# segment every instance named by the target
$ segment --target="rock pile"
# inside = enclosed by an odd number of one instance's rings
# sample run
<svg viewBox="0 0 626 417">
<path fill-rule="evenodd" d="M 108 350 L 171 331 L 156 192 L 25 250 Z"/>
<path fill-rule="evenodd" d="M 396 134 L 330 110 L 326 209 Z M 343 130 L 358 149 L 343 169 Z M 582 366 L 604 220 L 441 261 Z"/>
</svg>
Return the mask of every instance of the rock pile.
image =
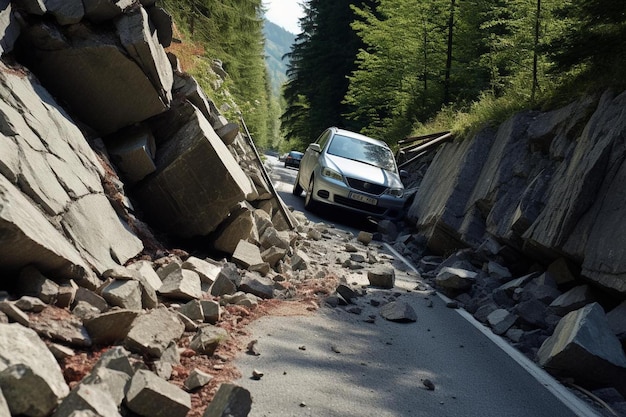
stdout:
<svg viewBox="0 0 626 417">
<path fill-rule="evenodd" d="M 625 316 L 619 313 L 624 310 L 624 303 L 619 304 L 619 298 L 595 289 L 577 277 L 569 263 L 562 258 L 555 261 L 545 269 L 535 266 L 534 270 L 519 276 L 510 271 L 501 255 L 504 248 L 493 241 L 487 241 L 477 249 L 462 249 L 447 257 L 429 255 L 426 246 L 421 246 L 420 260 L 415 265 L 421 277 L 439 291 L 455 300 L 455 304 L 469 312 L 480 322 L 505 339 L 529 358 L 555 375 L 591 390 L 610 387 L 619 391 L 618 397 L 626 396 L 626 355 L 623 348 L 626 343 L 623 332 Z M 414 256 L 420 239 L 416 236 L 401 236 L 394 242 L 394 247 L 406 256 Z"/>
<path fill-rule="evenodd" d="M 562 108 L 548 112 L 528 111 L 518 113 L 496 128 L 486 128 L 473 137 L 445 143 L 404 167 L 413 173 L 411 187 L 416 191 L 406 218 L 406 227 L 399 233 L 396 227 L 385 228 L 385 233 L 397 249 L 416 265 L 422 275 L 496 333 L 506 338 L 528 356 L 556 374 L 575 378 L 576 383 L 590 388 L 610 384 L 626 394 L 624 361 L 623 302 L 626 295 L 626 274 L 622 226 L 626 213 L 626 205 L 622 196 L 625 168 L 623 153 L 626 99 L 626 92 L 607 91 L 598 96 L 582 98 Z M 599 378 L 595 371 L 605 374 L 607 378 Z"/>
<path fill-rule="evenodd" d="M 240 124 L 228 122 L 191 76 L 183 71 L 175 55 L 165 50 L 172 41 L 172 18 L 152 0 L 95 1 L 0 1 L 0 136 L 0 219 L 1 325 L 0 414 L 37 416 L 89 414 L 104 415 L 186 415 L 191 406 L 189 392 L 210 380 L 198 369 L 184 385 L 167 383 L 180 356 L 176 343 L 183 343 L 195 355 L 211 355 L 228 336 L 220 325 L 224 308 L 253 308 L 259 299 L 268 299 L 290 291 L 280 284 L 281 271 L 291 271 L 292 258 L 302 270 L 307 260 L 294 253 L 294 218 L 274 192 L 251 140 L 240 133 Z M 171 253 L 155 236 L 154 230 L 166 238 L 201 239 L 206 248 L 233 261 L 191 257 L 183 251 Z M 97 366 L 73 380 L 58 364 L 76 355 L 71 349 L 97 349 L 104 349 Z M 238 389 L 224 387 L 223 404 L 228 404 L 231 396 L 246 398 Z"/>
<path fill-rule="evenodd" d="M 288 232 L 289 239 L 279 241 L 287 254 L 275 267 L 261 273 L 257 271 L 258 247 L 242 240 L 240 244 L 257 248 L 251 258 L 241 254 L 236 263 L 185 256 L 170 255 L 151 262 L 143 260 L 108 269 L 101 276 L 105 279 L 95 291 L 75 285 L 72 281 L 58 283 L 31 266 L 23 270 L 18 287 L 13 294 L 4 293 L 0 306 L 0 398 L 4 415 L 53 416 L 69 416 L 80 410 L 104 416 L 132 415 L 145 416 L 185 416 L 191 410 L 191 394 L 209 383 L 213 377 L 204 370 L 196 368 L 182 384 L 169 382 L 181 361 L 181 355 L 212 357 L 219 346 L 231 337 L 222 314 L 230 307 L 253 311 L 262 299 L 291 298 L 296 283 L 310 278 L 314 273 L 321 278 L 328 274 L 321 267 L 313 268 L 303 239 L 310 226 L 299 226 L 299 231 Z M 206 409 L 205 416 L 222 415 L 218 406 L 233 407 L 250 410 L 252 399 L 239 388 L 226 384 L 215 395 L 220 400 Z M 86 375 L 72 374 L 65 360 L 76 356 L 76 350 L 100 351 L 99 358 Z M 292 269 L 292 260 L 297 260 L 298 270 Z M 74 381 L 70 387 L 66 380 Z"/>
<path fill-rule="evenodd" d="M 209 237 L 219 251 L 230 257 L 241 238 L 259 246 L 265 230 L 288 231 L 295 223 L 271 187 L 253 144 L 239 132 L 239 125 L 226 120 L 190 75 L 185 73 L 172 53 L 164 51 L 172 39 L 171 17 L 153 1 L 128 1 L 120 2 L 3 2 L 4 61 L 0 73 L 4 126 L 0 167 L 1 228 L 9 237 L 1 242 L 0 269 L 17 273 L 29 263 L 58 278 L 71 279 L 88 288 L 97 288 L 103 271 L 125 263 L 145 250 L 155 256 L 158 246 L 145 222 L 175 238 Z M 279 255 L 272 252 L 272 263 Z"/>
</svg>

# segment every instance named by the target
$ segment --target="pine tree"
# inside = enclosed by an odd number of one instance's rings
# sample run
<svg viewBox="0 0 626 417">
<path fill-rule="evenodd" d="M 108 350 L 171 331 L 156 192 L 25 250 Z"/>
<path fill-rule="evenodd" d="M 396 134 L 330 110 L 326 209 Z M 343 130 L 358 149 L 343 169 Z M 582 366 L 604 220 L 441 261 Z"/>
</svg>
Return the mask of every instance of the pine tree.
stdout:
<svg viewBox="0 0 626 417">
<path fill-rule="evenodd" d="M 614 84 L 623 85 L 626 81 L 623 69 L 623 64 L 626 60 L 626 2 L 610 0 L 568 0 L 557 9 L 558 16 L 564 23 L 562 32 L 550 44 L 548 50 L 556 64 L 556 71 L 568 71 L 576 68 L 581 69 L 587 74 L 609 78 L 609 82 Z"/>
<path fill-rule="evenodd" d="M 333 126 L 352 128 L 344 116 L 346 106 L 343 101 L 348 85 L 347 75 L 351 73 L 355 67 L 355 57 L 362 44 L 350 25 L 355 16 L 349 5 L 354 4 L 362 5 L 373 1 L 325 0 L 310 0 L 304 3 L 305 14 L 300 23 L 302 33 L 298 35 L 292 50 L 288 55 L 291 62 L 287 73 L 288 79 L 284 91 L 287 107 L 282 117 L 282 125 L 288 139 L 298 140 L 302 143 L 312 142 L 326 127 Z"/>
</svg>

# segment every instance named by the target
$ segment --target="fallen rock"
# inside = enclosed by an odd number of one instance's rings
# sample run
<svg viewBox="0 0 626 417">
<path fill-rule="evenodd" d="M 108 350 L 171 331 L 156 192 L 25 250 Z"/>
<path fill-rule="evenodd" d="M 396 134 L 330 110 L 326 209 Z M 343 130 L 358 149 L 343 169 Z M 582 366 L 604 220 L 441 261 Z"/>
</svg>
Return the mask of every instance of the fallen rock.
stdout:
<svg viewBox="0 0 626 417">
<path fill-rule="evenodd" d="M 124 346 L 130 350 L 136 352 L 159 358 L 172 341 L 178 340 L 182 335 L 184 331 L 184 326 L 178 318 L 176 314 L 164 308 L 158 308 L 141 315 L 135 319 L 127 336 L 124 342 Z"/>
<path fill-rule="evenodd" d="M 538 300 L 531 299 L 520 303 L 514 308 L 514 311 L 522 321 L 533 326 L 545 329 L 548 326 L 545 320 L 548 314 L 548 310 L 547 306 Z"/>
<path fill-rule="evenodd" d="M 269 299 L 274 298 L 274 283 L 271 279 L 258 276 L 255 276 L 250 274 L 246 274 L 243 278 L 241 283 L 239 286 L 239 290 L 248 293 L 252 294 L 260 298 L 265 299 Z"/>
<path fill-rule="evenodd" d="M 37 315 L 37 320 L 32 320 L 29 326 L 41 336 L 54 341 L 63 343 L 78 347 L 88 347 L 92 345 L 92 341 L 82 322 L 79 318 L 65 310 L 59 310 L 55 311 L 51 310 L 49 314 L 45 314 L 48 310 Z"/>
<path fill-rule="evenodd" d="M 184 381 L 184 386 L 187 391 L 192 391 L 196 389 L 204 386 L 210 382 L 213 378 L 213 376 L 198 369 L 193 369 L 188 378 Z"/>
<path fill-rule="evenodd" d="M 235 250 L 232 256 L 232 261 L 236 264 L 244 269 L 248 269 L 250 266 L 262 264 L 264 263 L 263 259 L 262 259 L 259 247 L 245 240 L 240 240 L 237 245 Z"/>
<path fill-rule="evenodd" d="M 5 301 L 0 301 L 0 312 L 4 313 L 11 321 L 18 323 L 26 327 L 30 327 L 30 321 L 29 316 L 16 306 L 15 302 Z"/>
<path fill-rule="evenodd" d="M 127 385 L 131 378 L 127 373 L 120 371 L 100 366 L 96 368 L 80 382 L 80 385 L 94 386 L 109 394 L 114 403 L 118 407 L 121 405 L 124 399 Z"/>
<path fill-rule="evenodd" d="M 109 392 L 96 385 L 81 383 L 71 391 L 69 395 L 65 397 L 54 414 L 54 417 L 71 417 L 76 410 L 91 411 L 96 415 L 109 417 L 122 417 L 118 410 L 118 405 L 112 397 Z"/>
<path fill-rule="evenodd" d="M 168 298 L 186 300 L 200 299 L 202 296 L 202 292 L 200 276 L 196 272 L 186 269 L 182 269 L 179 265 L 175 264 L 176 265 L 175 269 L 164 278 L 158 292 L 163 296 Z"/>
<path fill-rule="evenodd" d="M 380 312 L 381 316 L 387 320 L 397 322 L 413 322 L 417 321 L 417 316 L 413 308 L 408 304 L 404 302 L 400 301 L 393 301 L 388 303 L 381 307 Z"/>
<path fill-rule="evenodd" d="M 395 286 L 395 271 L 393 267 L 385 266 L 378 266 L 373 269 L 368 271 L 367 275 L 370 285 L 378 287 L 390 289 Z"/>
<path fill-rule="evenodd" d="M 272 268 L 276 266 L 280 260 L 284 259 L 287 253 L 286 249 L 276 247 L 272 247 L 265 250 L 261 253 L 261 256 L 264 262 L 265 262 Z"/>
<path fill-rule="evenodd" d="M 219 388 L 213 399 L 204 412 L 203 417 L 247 417 L 251 410 L 252 406 L 252 398 L 250 392 L 244 388 L 230 383 L 223 383 Z"/>
<path fill-rule="evenodd" d="M 369 245 L 373 239 L 373 234 L 369 232 L 361 231 L 360 231 L 357 237 L 358 241 L 365 245 Z"/>
<path fill-rule="evenodd" d="M 229 338 L 227 331 L 221 328 L 212 326 L 206 326 L 199 329 L 190 342 L 189 347 L 198 353 L 212 356 L 219 344 L 223 341 Z"/>
<path fill-rule="evenodd" d="M 222 224 L 217 232 L 218 236 L 212 243 L 217 250 L 230 254 L 234 254 L 240 241 L 244 240 L 256 245 L 259 241 L 258 231 L 253 211 L 245 205 L 243 209 L 238 210 L 230 216 L 228 220 Z"/>
<path fill-rule="evenodd" d="M 157 224 L 173 235 L 185 238 L 209 235 L 230 215 L 230 210 L 243 200 L 252 190 L 250 182 L 228 149 L 217 135 L 203 114 L 189 103 L 180 107 L 175 107 L 158 120 L 158 125 L 152 126 L 158 141 L 163 141 L 156 159 L 157 171 L 143 181 L 136 192 L 139 202 L 153 224 Z M 220 181 L 197 181 L 198 178 L 220 178 Z"/>
<path fill-rule="evenodd" d="M 142 293 L 140 283 L 136 281 L 127 281 L 119 280 L 113 282 L 105 287 L 102 291 L 102 297 L 111 305 L 130 310 L 142 310 Z"/>
<path fill-rule="evenodd" d="M 439 286 L 447 290 L 458 291 L 465 291 L 471 288 L 474 283 L 475 283 L 477 275 L 475 272 L 459 268 L 445 267 L 436 275 L 435 283 Z"/>
<path fill-rule="evenodd" d="M 568 313 L 558 324 L 552 336 L 547 339 L 541 346 L 537 354 L 539 364 L 547 369 L 575 377 L 578 382 L 585 383 L 611 385 L 623 380 L 626 375 L 626 357 L 619 341 L 610 328 L 603 310 L 599 304 L 594 303 L 572 312 Z"/>
<path fill-rule="evenodd" d="M 105 351 L 100 357 L 92 369 L 92 373 L 101 368 L 105 368 L 122 372 L 126 374 L 130 377 L 135 373 L 137 367 L 133 364 L 138 361 L 133 361 L 131 353 L 123 347 L 119 346 L 115 346 Z"/>
<path fill-rule="evenodd" d="M 97 310 L 101 312 L 108 310 L 109 306 L 105 299 L 93 291 L 86 289 L 82 287 L 79 287 L 76 292 L 75 299 L 75 305 L 82 302 L 88 304 L 93 307 Z"/>
<path fill-rule="evenodd" d="M 181 306 L 178 311 L 185 316 L 191 320 L 196 321 L 203 321 L 204 319 L 203 307 L 200 300 L 192 300 Z"/>
<path fill-rule="evenodd" d="M 221 267 L 215 264 L 192 256 L 187 259 L 181 266 L 182 269 L 190 270 L 198 274 L 200 278 L 202 283 L 211 285 L 215 280 L 221 269 Z"/>
<path fill-rule="evenodd" d="M 129 55 L 139 64 L 144 72 L 150 80 L 165 104 L 171 103 L 172 97 L 173 73 L 171 65 L 163 47 L 159 42 L 157 34 L 149 20 L 148 14 L 144 8 L 137 8 L 132 11 L 122 14 L 122 16 L 114 21 L 116 26 L 120 41 Z"/>
<path fill-rule="evenodd" d="M 487 316 L 487 320 L 492 328 L 493 333 L 500 335 L 504 334 L 514 325 L 517 320 L 517 316 L 508 312 L 507 310 L 503 309 L 499 309 L 494 311 Z"/>
<path fill-rule="evenodd" d="M 309 256 L 301 250 L 296 250 L 294 254 L 291 259 L 291 266 L 294 271 L 302 270 L 306 270 L 311 262 Z"/>
<path fill-rule="evenodd" d="M 0 324 L 0 388 L 8 405 L 12 415 L 26 415 L 34 417 L 45 417 L 49 415 L 61 400 L 69 394 L 69 389 L 63 377 L 62 371 L 53 355 L 35 332 L 18 324 Z"/>
<path fill-rule="evenodd" d="M 128 266 L 129 269 L 135 270 L 140 273 L 141 278 L 140 282 L 145 283 L 145 285 L 149 285 L 154 291 L 158 291 L 162 283 L 161 279 L 154 269 L 151 262 L 147 261 L 138 261 L 133 263 Z"/>
<path fill-rule="evenodd" d="M 587 285 L 582 285 L 573 288 L 555 299 L 549 306 L 554 313 L 562 316 L 572 311 L 579 309 L 584 306 L 593 302 L 594 298 L 591 288 Z"/>
<path fill-rule="evenodd" d="M 123 341 L 127 336 L 133 322 L 139 314 L 139 311 L 135 310 L 115 309 L 95 316 L 83 321 L 85 327 L 90 336 L 93 343 L 97 345 L 111 345 Z"/>
<path fill-rule="evenodd" d="M 129 409 L 140 416 L 147 417 L 185 417 L 191 408 L 191 398 L 186 392 L 162 379 L 151 372 L 143 370 L 138 370 L 130 381 L 126 395 L 126 403 Z"/>
</svg>

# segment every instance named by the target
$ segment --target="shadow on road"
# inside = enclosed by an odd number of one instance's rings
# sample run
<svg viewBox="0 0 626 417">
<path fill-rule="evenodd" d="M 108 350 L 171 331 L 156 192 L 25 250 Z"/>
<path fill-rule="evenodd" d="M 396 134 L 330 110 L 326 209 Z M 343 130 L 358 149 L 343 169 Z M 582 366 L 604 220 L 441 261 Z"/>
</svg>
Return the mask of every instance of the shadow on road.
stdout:
<svg viewBox="0 0 626 417">
<path fill-rule="evenodd" d="M 318 223 L 321 222 L 333 225 L 342 229 L 351 231 L 358 234 L 359 231 L 365 231 L 373 233 L 377 231 L 377 224 L 375 221 L 341 208 L 330 206 L 320 206 L 313 213 L 304 209 L 304 194 L 298 197 L 289 192 L 278 192 L 278 193 L 287 206 L 293 207 L 296 210 L 303 212 L 310 221 Z"/>
</svg>

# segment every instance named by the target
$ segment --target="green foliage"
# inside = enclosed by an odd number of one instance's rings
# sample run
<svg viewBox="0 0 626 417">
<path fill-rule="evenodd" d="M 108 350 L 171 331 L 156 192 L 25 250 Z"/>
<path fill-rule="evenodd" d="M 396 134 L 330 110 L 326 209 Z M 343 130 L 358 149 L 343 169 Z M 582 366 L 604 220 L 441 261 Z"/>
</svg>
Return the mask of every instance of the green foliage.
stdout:
<svg viewBox="0 0 626 417">
<path fill-rule="evenodd" d="M 288 55 L 287 81 L 282 88 L 284 103 L 274 100 L 277 85 L 271 85 L 263 59 L 262 0 L 188 0 L 184 1 L 164 0 L 163 4 L 173 14 L 180 29 L 189 36 L 200 40 L 204 48 L 192 59 L 194 75 L 217 103 L 237 103 L 229 117 L 238 117 L 236 108 L 240 109 L 258 146 L 286 149 L 303 149 L 327 127 L 333 125 L 358 131 L 393 143 L 407 135 L 452 130 L 461 135 L 468 135 L 485 126 L 500 123 L 517 110 L 560 105 L 575 99 L 580 93 L 613 87 L 626 89 L 626 74 L 622 68 L 626 58 L 626 2 L 611 0 L 406 0 L 304 0 L 305 14 L 300 23 L 302 29 Z M 208 69 L 213 59 L 220 59 L 229 75 L 221 87 Z M 289 140 L 288 144 L 282 142 L 280 129 Z"/>
<path fill-rule="evenodd" d="M 344 101 L 351 107 L 347 117 L 356 122 L 361 131 L 374 137 L 385 138 L 392 142 L 410 133 L 411 126 L 417 119 L 430 117 L 439 109 L 443 94 L 442 68 L 445 64 L 446 36 L 445 26 L 441 26 L 433 17 L 445 13 L 445 2 L 421 2 L 417 4 L 403 0 L 380 1 L 377 8 L 354 8 L 359 19 L 353 23 L 353 27 L 366 45 L 357 55 L 357 68 L 349 77 L 350 85 Z"/>
<path fill-rule="evenodd" d="M 270 107 L 271 91 L 268 87 L 263 45 L 263 9 L 261 0 L 226 0 L 218 2 L 209 0 L 187 0 L 183 1 L 163 0 L 161 5 L 171 13 L 178 28 L 190 38 L 204 46 L 204 58 L 209 61 L 216 59 L 221 62 L 230 79 L 225 86 L 219 87 L 205 80 L 206 73 L 196 71 L 192 73 L 204 87 L 210 86 L 213 92 L 208 95 L 223 98 L 226 103 L 231 104 L 224 87 L 231 93 L 257 145 L 265 145 L 269 140 L 268 108 Z M 229 115 L 230 120 L 237 115 Z"/>
<path fill-rule="evenodd" d="M 289 52 L 295 40 L 295 35 L 289 32 L 277 25 L 269 21 L 265 21 L 264 29 L 265 41 L 265 48 L 268 70 L 272 87 L 272 91 L 275 96 L 280 96 L 282 84 L 287 81 L 286 73 L 287 71 L 287 60 L 282 58 Z"/>
<path fill-rule="evenodd" d="M 546 49 L 555 64 L 555 72 L 565 72 L 592 89 L 610 86 L 616 86 L 622 88 L 626 86 L 626 77 L 623 68 L 626 57 L 626 2 L 609 0 L 566 0 L 556 10 L 557 17 L 561 23 L 561 30 L 558 35 L 553 38 Z"/>
<path fill-rule="evenodd" d="M 357 51 L 361 46 L 361 42 L 349 25 L 355 19 L 350 5 L 368 3 L 364 1 L 332 0 L 309 0 L 304 3 L 305 14 L 300 23 L 303 32 L 297 36 L 292 50 L 288 55 L 290 59 L 287 82 L 283 92 L 287 107 L 281 119 L 286 138 L 301 145 L 311 142 L 328 126 L 351 127 L 343 115 L 347 109 L 343 99 L 348 87 L 347 75 L 354 70 Z"/>
</svg>

